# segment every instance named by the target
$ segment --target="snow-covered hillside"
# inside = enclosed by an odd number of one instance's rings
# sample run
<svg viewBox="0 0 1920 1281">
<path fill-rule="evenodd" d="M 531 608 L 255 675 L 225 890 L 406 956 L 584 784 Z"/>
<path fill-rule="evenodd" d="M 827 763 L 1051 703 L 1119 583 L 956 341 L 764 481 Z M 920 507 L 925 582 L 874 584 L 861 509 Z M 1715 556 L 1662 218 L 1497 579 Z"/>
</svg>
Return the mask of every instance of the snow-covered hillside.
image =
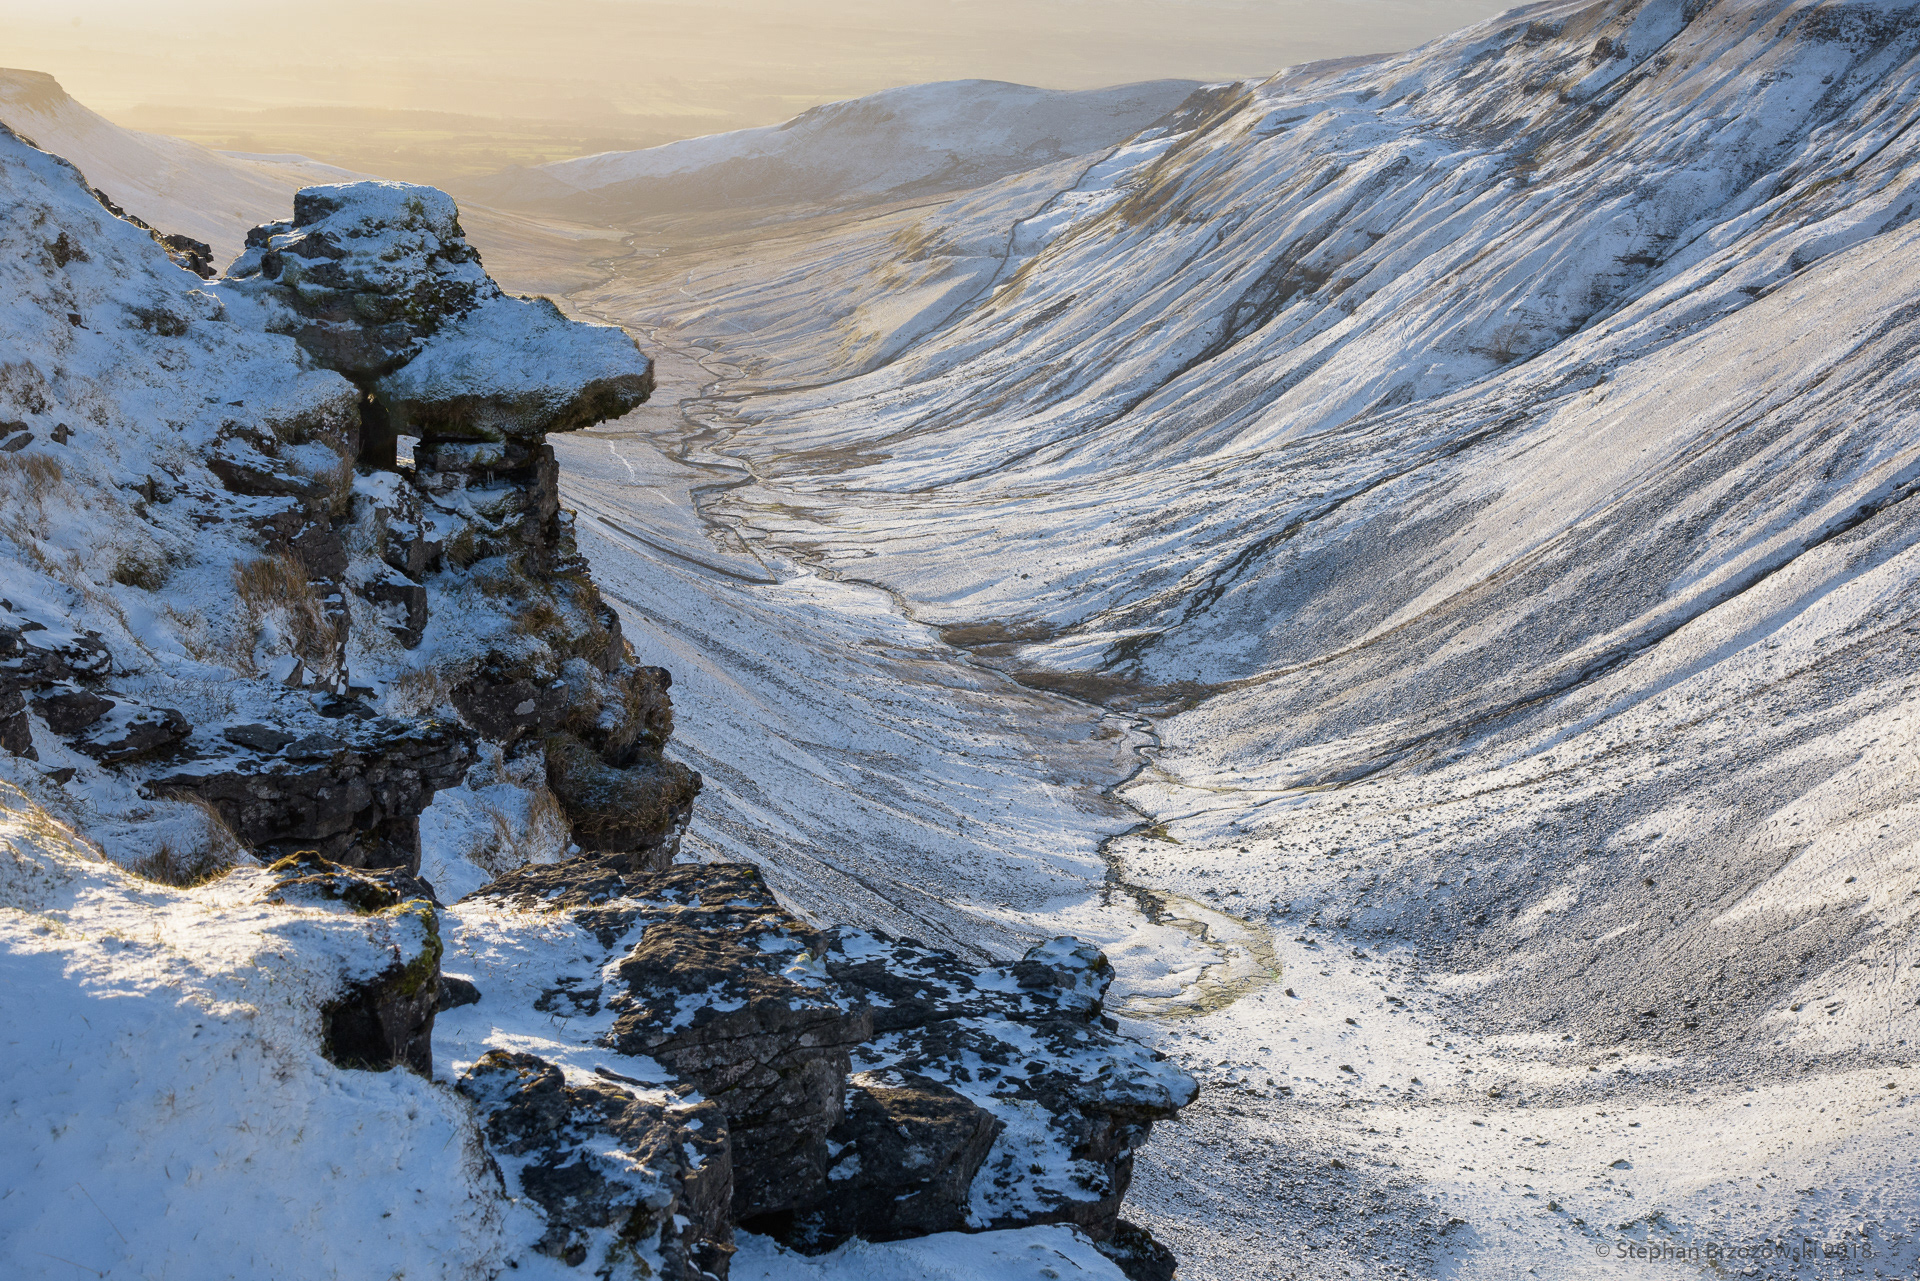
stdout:
<svg viewBox="0 0 1920 1281">
<path fill-rule="evenodd" d="M 1920 140 L 1920 14 L 1895 0 L 1549 0 L 1405 55 L 1292 69 L 1264 83 L 1212 87 L 1112 147 L 1001 150 L 958 196 L 923 187 L 913 209 L 858 207 L 944 158 L 833 180 L 828 211 L 755 239 L 645 246 L 567 304 L 661 343 L 655 403 L 553 443 L 580 542 L 638 654 L 675 672 L 674 754 L 706 775 L 683 848 L 698 858 L 756 862 L 792 910 L 918 936 L 1001 962 L 1068 930 L 1106 947 L 1118 1022 L 1202 1079 L 1201 1097 L 1139 1153 L 1129 1209 L 1183 1256 L 1186 1281 L 1299 1276 L 1598 1277 L 1652 1264 L 1723 1275 L 1906 1276 L 1920 1263 L 1920 950 L 1920 603 Z M 446 1046 L 528 1048 L 592 1087 L 612 947 L 538 870 L 449 914 L 448 939 L 494 998 L 449 1016 Z M 94 865 L 14 803 L 19 955 L 81 987 L 127 963 L 111 922 L 156 912 L 155 950 L 184 906 Z M 735 1276 L 1073 1275 L 1108 1267 L 1059 1228 L 793 1257 L 746 1236 Z M 212 993 L 264 935 L 203 889 L 223 946 L 182 983 Z M 657 169 L 609 185 L 629 215 L 715 193 Z M 89 620 L 129 648 L 151 620 L 94 571 Z M 374 1105 L 459 1148 L 463 1119 L 385 1089 Z M 525 1220 L 473 1220 L 462 1246 L 491 1259 L 528 1236 Z M 108 389 L 191 408 L 192 355 L 151 386 Z M 812 924 L 787 917 L 753 945 L 780 966 Z M 34 1184 L 36 1225 L 86 1210 L 68 1189 Z M 504 763 L 461 789 L 476 823 L 488 788 L 529 791 Z M 441 1230 L 465 1213 L 459 1179 L 428 1186 Z M 849 958 L 845 936 L 780 975 Z M 22 766 L 35 803 L 72 803 Z M 94 812 L 137 800 L 99 787 Z M 300 1063 L 296 1089 L 332 1079 Z"/>
<path fill-rule="evenodd" d="M 1535 5 L 1410 54 L 1229 87 L 1096 162 L 1012 176 L 933 209 L 629 262 L 575 307 L 640 325 L 701 359 L 717 385 L 648 440 L 707 475 L 692 487 L 715 534 L 671 546 L 812 569 L 851 593 L 871 583 L 964 663 L 1149 719 L 1163 746 L 1123 794 L 1151 825 L 1108 846 L 1112 943 L 1146 942 L 1116 883 L 1205 934 L 1225 968 L 1270 949 L 1282 979 L 1205 988 L 1161 1035 L 1214 1077 L 1213 1111 L 1142 1164 L 1159 1232 L 1188 1251 L 1191 1276 L 1269 1275 L 1274 1241 L 1320 1242 L 1348 1268 L 1614 1270 L 1616 1244 L 1870 1240 L 1881 1269 L 1912 1266 L 1912 1044 L 1920 1044 L 1914 667 L 1920 442 L 1911 359 L 1920 300 L 1920 19 L 1906 3 L 1618 0 Z M 845 850 L 935 894 L 947 874 L 896 851 Z M 776 589 L 710 579 L 706 592 L 759 609 Z M 1367 1218 L 1318 1209 L 1327 1181 L 1374 1205 Z M 702 801 L 711 815 L 751 805 L 722 788 Z M 602 560 L 652 554 L 608 534 Z M 811 727 L 766 713 L 793 740 Z"/>
<path fill-rule="evenodd" d="M 615 221 L 647 213 L 769 205 L 854 204 L 964 189 L 1045 163 L 1109 148 L 1171 110 L 1199 86 L 1193 82 L 1172 80 L 1077 92 L 1045 90 L 993 81 L 967 80 L 890 89 L 859 99 L 818 106 L 780 125 L 686 140 L 640 151 L 611 153 L 516 170 L 473 183 L 462 193 L 488 204 Z"/>
</svg>

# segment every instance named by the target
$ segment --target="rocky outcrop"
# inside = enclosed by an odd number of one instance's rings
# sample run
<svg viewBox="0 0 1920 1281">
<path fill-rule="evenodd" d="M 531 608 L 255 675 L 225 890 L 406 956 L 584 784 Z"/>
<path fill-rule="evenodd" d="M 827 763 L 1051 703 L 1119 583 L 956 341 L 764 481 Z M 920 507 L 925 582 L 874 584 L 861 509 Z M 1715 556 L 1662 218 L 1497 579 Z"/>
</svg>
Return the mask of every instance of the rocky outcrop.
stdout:
<svg viewBox="0 0 1920 1281">
<path fill-rule="evenodd" d="M 291 220 L 254 229 L 247 250 L 220 281 L 175 299 L 141 296 L 131 318 L 143 331 L 168 340 L 208 322 L 297 353 L 310 387 L 257 412 L 242 398 L 214 401 L 196 473 L 172 464 L 120 481 L 137 519 L 165 508 L 170 522 L 250 544 L 254 554 L 231 568 L 231 612 L 241 642 L 219 656 L 248 687 L 232 720 L 203 726 L 151 697 L 152 684 L 112 689 L 113 660 L 97 634 L 62 633 L 0 601 L 0 748 L 33 756 L 36 720 L 80 753 L 131 775 L 153 799 L 190 795 L 209 803 L 243 844 L 273 858 L 307 848 L 348 866 L 419 868 L 418 819 L 436 791 L 458 784 L 484 742 L 547 762 L 550 786 L 584 850 L 624 854 L 636 870 L 670 863 L 701 782 L 663 754 L 672 725 L 666 672 L 635 664 L 617 617 L 596 590 L 559 502 L 557 466 L 544 434 L 584 426 L 638 405 L 652 389 L 652 365 L 621 330 L 569 322 L 548 302 L 504 295 L 463 237 L 452 200 L 433 189 L 367 181 L 298 193 Z M 186 549 L 124 555 L 114 581 L 156 591 Z M 37 241 L 53 274 L 96 266 L 84 240 L 61 230 Z M 379 715 L 383 686 L 415 680 L 440 704 Z M 410 464 L 396 457 L 397 434 L 415 437 Z M 58 480 L 59 466 L 39 461 L 36 485 Z M 23 419 L 4 446 L 37 438 Z"/>
<path fill-rule="evenodd" d="M 973 1184 L 967 1223 L 974 1227 L 1005 1227 L 1054 1222 L 1072 1222 L 1098 1242 L 1113 1237 L 1136 1151 L 1156 1121 L 1170 1116 L 1197 1094 L 1196 1083 L 1162 1056 L 1118 1035 L 1100 1011 L 1113 971 L 1095 947 L 1066 938 L 1043 942 L 1010 966 L 978 968 L 949 952 L 862 931 L 836 931 L 822 962 L 839 987 L 864 999 L 873 1009 L 876 1037 L 856 1053 L 855 1065 L 867 1073 L 933 1083 L 971 1102 L 1003 1127 Z M 827 1225 L 840 1209 L 824 1205 L 796 1220 L 811 1240 L 832 1244 Z"/>
<path fill-rule="evenodd" d="M 212 804 L 243 844 L 274 857 L 307 848 L 348 867 L 419 869 L 419 818 L 437 790 L 458 784 L 474 760 L 475 734 L 465 726 L 436 718 L 410 722 L 373 716 L 353 700 L 341 700 L 342 715 L 329 719 L 293 706 L 279 725 L 244 724 L 223 729 L 223 742 L 205 744 L 200 757 L 178 771 L 162 775 L 151 785 L 159 793 L 194 795 Z"/>
<path fill-rule="evenodd" d="M 781 908 L 754 867 L 680 864 L 658 873 L 635 872 L 621 855 L 597 855 L 509 872 L 468 901 L 571 918 L 603 951 L 583 979 L 577 967 L 555 977 L 541 1008 L 575 1017 L 616 1014 L 597 1045 L 636 1064 L 656 1065 L 717 1107 L 730 1132 L 733 1222 L 814 1253 L 855 1236 L 873 1240 L 1049 1223 L 1071 1223 L 1128 1257 L 1153 1255 L 1137 1231 L 1123 1232 L 1118 1217 L 1136 1150 L 1152 1126 L 1194 1098 L 1195 1082 L 1157 1053 L 1118 1035 L 1100 1005 L 1113 972 L 1097 949 L 1067 938 L 1043 943 L 1009 966 L 978 967 L 948 952 L 857 930 L 815 928 Z"/>
<path fill-rule="evenodd" d="M 552 786 L 586 850 L 630 853 L 636 867 L 663 867 L 673 857 L 699 787 L 698 775 L 662 755 L 671 724 L 664 671 L 634 665 L 616 614 L 600 599 L 574 540 L 571 517 L 559 505 L 557 464 L 543 437 L 624 413 L 645 399 L 653 385 L 652 365 L 619 330 L 569 322 L 547 300 L 511 298 L 499 291 L 464 238 L 452 200 L 436 190 L 393 183 L 356 183 L 301 191 L 291 221 L 257 227 L 220 287 L 230 306 L 270 331 L 290 334 L 315 361 L 348 377 L 362 392 L 362 412 L 342 448 L 361 472 L 346 495 L 299 482 L 314 469 L 229 462 L 231 488 L 274 495 L 297 507 L 268 540 L 313 567 L 323 561 L 322 598 L 337 581 L 366 603 L 404 648 L 418 648 L 432 625 L 436 585 L 478 590 L 511 623 L 492 644 L 463 658 L 449 675 L 452 705 L 479 736 L 518 750 L 544 749 Z M 314 534 L 313 504 L 336 511 L 328 537 Z M 332 550 L 345 532 L 370 553 L 353 560 Z M 398 467 L 395 440 L 414 436 L 411 467 Z"/>
<path fill-rule="evenodd" d="M 967 1229 L 973 1180 L 1005 1127 L 991 1112 L 937 1081 L 909 1072 L 861 1072 L 850 1079 L 843 1114 L 828 1137 L 830 1156 L 825 1193 L 801 1209 L 765 1223 L 778 1236 L 805 1251 L 829 1248 L 850 1237 L 881 1241 Z"/>
<path fill-rule="evenodd" d="M 442 943 L 433 903 L 417 895 L 422 887 L 410 878 L 369 876 L 324 859 L 310 850 L 273 863 L 267 872 L 274 884 L 260 896 L 263 903 L 334 907 L 357 915 L 389 917 L 388 931 L 393 940 L 391 963 L 374 975 L 356 979 L 321 1009 L 321 1052 L 339 1066 L 379 1070 L 401 1065 L 423 1076 L 432 1076 L 431 1033 L 440 998 Z"/>
<path fill-rule="evenodd" d="M 397 183 L 359 182 L 306 189 L 296 194 L 292 221 L 261 225 L 247 235 L 247 251 L 226 274 L 233 292 L 257 300 L 266 310 L 265 327 L 290 334 L 322 364 L 347 376 L 367 394 L 358 457 L 369 466 L 392 468 L 397 435 L 415 436 L 428 448 L 442 442 L 511 444 L 536 450 L 547 431 L 566 431 L 623 414 L 646 399 L 653 386 L 651 366 L 619 331 L 569 322 L 548 299 L 510 299 L 488 277 L 460 227 L 454 201 L 439 190 Z"/>
<path fill-rule="evenodd" d="M 492 1050 L 458 1081 L 459 1092 L 472 1099 L 509 1192 L 538 1206 L 548 1224 L 536 1249 L 599 1277 L 657 1277 L 667 1281 L 726 1278 L 732 1249 L 730 1160 L 725 1119 L 714 1103 L 654 1097 L 610 1077 L 569 1083 L 559 1068 L 531 1055 Z"/>
<path fill-rule="evenodd" d="M 0 600 L 8 620 L 0 625 L 0 749 L 37 760 L 28 714 L 29 696 L 52 732 L 66 738 L 84 733 L 116 705 L 91 689 L 112 674 L 112 656 L 96 634 L 52 631 L 44 625 L 17 616 L 11 601 Z"/>
</svg>

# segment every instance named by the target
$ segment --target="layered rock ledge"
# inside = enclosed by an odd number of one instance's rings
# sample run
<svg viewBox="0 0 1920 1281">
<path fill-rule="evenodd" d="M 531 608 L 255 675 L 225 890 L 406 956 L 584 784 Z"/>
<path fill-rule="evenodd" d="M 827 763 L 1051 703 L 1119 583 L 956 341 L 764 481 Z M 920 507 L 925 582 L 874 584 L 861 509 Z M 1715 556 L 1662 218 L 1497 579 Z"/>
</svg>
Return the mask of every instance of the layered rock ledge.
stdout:
<svg viewBox="0 0 1920 1281">
<path fill-rule="evenodd" d="M 566 927 L 549 956 L 525 955 L 515 963 L 512 987 L 537 1011 L 598 1029 L 551 1051 L 562 1064 L 535 1056 L 514 1060 L 523 1075 L 592 1059 L 592 1091 L 624 1083 L 641 1099 L 700 1100 L 716 1109 L 702 1124 L 724 1124 L 727 1142 L 706 1158 L 727 1164 L 731 1193 L 727 1224 L 762 1233 L 805 1253 L 823 1252 L 854 1236 L 878 1242 L 948 1232 L 1069 1223 L 1113 1250 L 1115 1259 L 1160 1258 L 1119 1215 L 1136 1151 L 1154 1124 L 1194 1099 L 1197 1084 L 1163 1056 L 1116 1034 L 1101 1005 L 1113 972 L 1097 949 L 1065 937 L 1040 944 L 1011 965 L 978 967 L 951 953 L 874 932 L 812 926 L 780 907 L 757 869 L 747 865 L 678 865 L 656 873 L 629 872 L 616 857 L 587 857 L 511 871 L 454 908 L 458 944 L 479 953 L 529 918 Z M 592 1221 L 543 1201 L 555 1242 L 585 1240 L 609 1221 L 590 1197 Z M 481 1053 L 461 1087 L 483 1097 L 506 1064 L 494 1053 Z M 719 1259 L 732 1241 L 726 1233 L 705 1238 L 706 1260 Z M 498 1008 L 473 1027 L 484 1037 L 505 1014 Z M 661 1239 L 662 1259 L 697 1247 Z M 568 1147 L 542 1157 L 563 1167 L 575 1160 Z M 602 1127 L 599 1142 L 618 1148 L 621 1135 Z M 703 1222 L 704 1203 L 674 1213 Z"/>
</svg>

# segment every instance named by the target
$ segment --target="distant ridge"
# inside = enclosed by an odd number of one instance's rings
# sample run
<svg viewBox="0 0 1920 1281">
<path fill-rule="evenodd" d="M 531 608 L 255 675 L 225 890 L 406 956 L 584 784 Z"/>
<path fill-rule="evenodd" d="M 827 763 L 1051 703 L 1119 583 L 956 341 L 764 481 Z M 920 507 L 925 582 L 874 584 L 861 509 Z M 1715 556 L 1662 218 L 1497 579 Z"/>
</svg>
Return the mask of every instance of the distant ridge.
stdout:
<svg viewBox="0 0 1920 1281">
<path fill-rule="evenodd" d="M 164 231 L 181 233 L 212 245 L 216 266 L 223 266 L 239 253 L 247 228 L 283 213 L 291 191 L 358 175 L 298 156 L 233 157 L 175 138 L 136 131 L 112 123 L 71 97 L 53 76 L 40 71 L 0 68 L 0 121 L 41 149 L 69 159 L 83 170 L 88 180 L 120 205 Z"/>
<path fill-rule="evenodd" d="M 973 187 L 1021 170 L 1114 146 L 1170 112 L 1201 86 L 1197 81 L 1164 80 L 1086 91 L 1054 91 L 996 81 L 964 80 L 909 86 L 816 107 L 782 124 L 691 139 L 639 151 L 615 152 L 502 173 L 464 185 L 462 193 L 492 205 L 600 219 L 640 214 L 776 205 L 855 204 Z"/>
</svg>

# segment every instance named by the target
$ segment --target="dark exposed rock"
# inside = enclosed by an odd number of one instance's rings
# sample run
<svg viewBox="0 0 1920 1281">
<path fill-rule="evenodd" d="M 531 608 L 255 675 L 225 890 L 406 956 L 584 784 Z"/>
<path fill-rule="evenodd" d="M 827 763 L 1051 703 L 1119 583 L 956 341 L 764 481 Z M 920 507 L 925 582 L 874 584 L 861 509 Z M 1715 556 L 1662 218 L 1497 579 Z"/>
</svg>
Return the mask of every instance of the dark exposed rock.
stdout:
<svg viewBox="0 0 1920 1281">
<path fill-rule="evenodd" d="M 162 233 L 118 205 L 99 188 L 92 188 L 90 192 L 109 213 L 148 232 L 176 264 L 192 271 L 203 279 L 210 279 L 217 274 L 212 262 L 212 249 L 210 245 L 179 233 Z"/>
<path fill-rule="evenodd" d="M 579 918 L 579 909 L 596 907 L 629 896 L 628 874 L 631 870 L 618 855 L 585 854 L 556 864 L 527 864 L 508 870 L 469 897 L 501 900 L 528 911 L 567 912 Z M 609 948 L 641 918 L 637 910 L 628 910 L 611 926 L 612 932 L 601 937 L 601 947 Z"/>
<path fill-rule="evenodd" d="M 32 742 L 32 733 L 24 696 L 18 689 L 0 689 L 0 749 L 14 755 L 37 760 L 38 756 Z"/>
<path fill-rule="evenodd" d="M 153 790 L 188 792 L 212 803 L 244 844 L 275 856 L 313 847 L 331 860 L 353 867 L 402 867 L 411 873 L 419 869 L 418 817 L 438 789 L 457 785 L 474 759 L 472 734 L 463 727 L 444 721 L 404 722 L 379 718 L 335 721 L 341 728 L 327 735 L 308 734 L 269 759 L 248 753 L 207 756 L 188 769 L 154 781 Z"/>
<path fill-rule="evenodd" d="M 564 719 L 569 703 L 567 690 L 526 679 L 503 679 L 500 673 L 484 670 L 455 685 L 451 699 L 464 718 L 491 741 L 511 743 L 528 733 L 538 733 L 542 727 Z"/>
<path fill-rule="evenodd" d="M 1133 1152 L 1146 1138 L 1153 1121 L 1170 1116 L 1198 1092 L 1194 1081 L 1160 1055 L 1113 1033 L 1100 1020 L 1101 1002 L 1113 972 L 1097 949 L 1071 939 L 1051 939 L 1009 966 L 976 968 L 950 953 L 859 931 L 837 931 L 825 956 L 826 970 L 842 988 L 865 995 L 874 1007 L 876 1038 L 855 1055 L 856 1068 L 907 1073 L 941 1083 L 989 1111 L 1006 1126 L 977 1181 L 970 1223 L 977 1228 L 1072 1222 L 1098 1241 L 1112 1237 L 1132 1169 Z"/>
<path fill-rule="evenodd" d="M 204 279 L 211 279 L 218 273 L 213 263 L 213 251 L 210 245 L 179 233 L 158 234 L 158 241 L 175 262 Z"/>
<path fill-rule="evenodd" d="M 221 735 L 229 742 L 266 754 L 273 754 L 295 740 L 296 735 L 261 724 L 247 724 L 224 728 Z"/>
<path fill-rule="evenodd" d="M 339 738 L 323 733 L 313 733 L 298 739 L 285 746 L 282 753 L 290 759 L 297 761 L 332 761 L 348 750 L 347 744 Z"/>
<path fill-rule="evenodd" d="M 587 850 L 630 853 L 634 871 L 664 871 L 673 859 L 701 784 L 700 775 L 683 765 L 655 755 L 637 754 L 627 768 L 614 767 L 571 734 L 553 734 L 545 740 L 548 784 L 572 823 L 576 841 Z"/>
<path fill-rule="evenodd" d="M 395 942 L 391 964 L 374 976 L 353 982 L 321 1009 L 322 1054 L 339 1066 L 380 1070 L 401 1065 L 429 1078 L 432 1074 L 431 1030 L 441 991 L 441 941 L 434 906 L 372 876 L 333 863 L 308 850 L 275 862 L 268 870 L 272 885 L 261 897 L 267 903 L 333 906 L 364 916 L 388 915 Z"/>
<path fill-rule="evenodd" d="M 477 1003 L 483 998 L 479 988 L 470 980 L 456 976 L 442 974 L 435 1012 L 440 1012 Z"/>
<path fill-rule="evenodd" d="M 937 1082 L 908 1073 L 860 1074 L 849 1081 L 843 1117 L 830 1133 L 826 1198 L 807 1208 L 754 1220 L 745 1225 L 805 1253 L 825 1252 L 852 1236 L 878 1242 L 966 1229 L 972 1180 L 1004 1126 L 990 1112 Z"/>
<path fill-rule="evenodd" d="M 29 623 L 21 626 L 0 625 L 0 686 L 18 689 L 41 688 L 54 683 L 73 680 L 90 681 L 102 679 L 113 672 L 111 653 L 95 634 L 56 633 L 38 624 Z"/>
<path fill-rule="evenodd" d="M 34 707 L 52 732 L 63 737 L 72 737 L 97 722 L 115 706 L 114 701 L 86 691 L 69 690 L 34 698 Z"/>
<path fill-rule="evenodd" d="M 149 707 L 134 700 L 122 697 L 113 701 L 103 714 L 96 716 L 71 737 L 74 749 L 107 764 L 120 764 L 160 754 L 183 743 L 192 733 L 192 726 L 180 712 L 174 709 Z"/>
<path fill-rule="evenodd" d="M 91 712 L 105 713 L 113 704 L 76 689 L 75 682 L 99 681 L 113 671 L 111 655 L 95 633 L 54 632 L 40 623 L 24 620 L 16 624 L 0 624 L 0 749 L 35 760 L 26 691 L 58 690 L 37 702 L 34 710 L 49 711 L 69 729 L 55 733 L 76 733 L 100 718 Z M 11 602 L 0 601 L 0 608 L 12 614 Z M 50 709 L 38 706 L 42 702 L 53 704 Z"/>
<path fill-rule="evenodd" d="M 827 1132 L 839 1121 L 851 1048 L 871 1036 L 871 1019 L 864 1005 L 844 998 L 816 960 L 824 939 L 776 904 L 757 870 L 746 866 L 678 867 L 628 883 L 645 925 L 640 941 L 615 968 L 620 991 L 607 1002 L 619 1012 L 607 1044 L 623 1054 L 650 1057 L 712 1098 L 728 1116 L 734 1147 L 734 1214 L 740 1220 L 817 1201 L 826 1186 Z"/>
<path fill-rule="evenodd" d="M 426 587 L 383 565 L 384 572 L 355 584 L 353 590 L 363 599 L 374 605 L 386 619 L 388 628 L 405 649 L 415 649 L 421 644 L 429 619 L 429 599 Z"/>
<path fill-rule="evenodd" d="M 644 1098 L 620 1084 L 617 1076 L 569 1085 L 558 1068 L 534 1056 L 495 1050 L 484 1055 L 460 1080 L 457 1088 L 472 1100 L 512 1192 L 539 1207 L 548 1227 L 535 1248 L 601 1278 L 659 1277 L 666 1281 L 725 1280 L 732 1251 L 730 1151 L 725 1117 L 713 1103 Z"/>
<path fill-rule="evenodd" d="M 243 438 L 229 438 L 209 453 L 206 460 L 209 467 L 228 489 L 237 494 L 262 497 L 283 496 L 305 499 L 325 498 L 330 490 L 324 478 L 292 469 L 282 460 L 264 451 L 256 442 Z"/>
<path fill-rule="evenodd" d="M 1174 1281 L 1178 1266 L 1177 1257 L 1145 1229 L 1123 1218 L 1118 1220 L 1114 1234 L 1109 1240 L 1096 1243 L 1096 1248 L 1115 1263 L 1130 1281 Z"/>
</svg>

